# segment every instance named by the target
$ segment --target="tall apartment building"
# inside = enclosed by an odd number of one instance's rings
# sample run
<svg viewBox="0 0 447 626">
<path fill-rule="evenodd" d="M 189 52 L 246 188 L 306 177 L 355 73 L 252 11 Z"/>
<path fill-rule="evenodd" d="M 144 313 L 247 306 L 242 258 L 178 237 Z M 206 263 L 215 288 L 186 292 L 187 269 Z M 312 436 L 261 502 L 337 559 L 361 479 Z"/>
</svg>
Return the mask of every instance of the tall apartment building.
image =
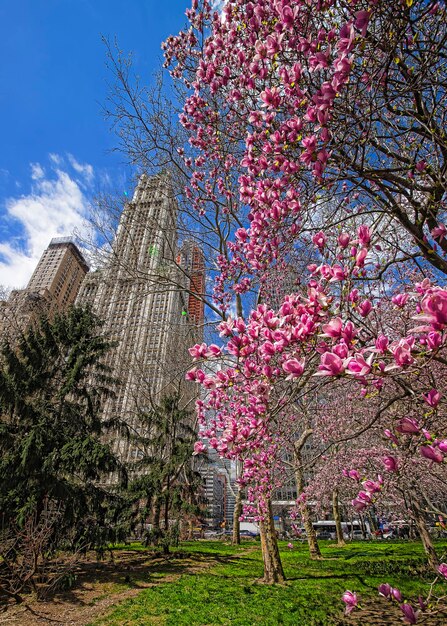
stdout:
<svg viewBox="0 0 447 626">
<path fill-rule="evenodd" d="M 71 237 L 62 238 L 53 238 L 40 259 L 25 289 L 12 291 L 7 302 L 3 302 L 0 311 L 0 333 L 12 333 L 23 328 L 43 313 L 51 314 L 65 310 L 74 303 L 81 284 L 89 268 L 83 256 Z"/>
<path fill-rule="evenodd" d="M 200 296 L 204 294 L 205 286 L 205 277 L 204 258 L 202 250 L 193 241 L 186 241 L 183 245 L 179 257 L 179 266 L 185 269 L 189 282 L 189 292 L 187 309 L 190 321 L 198 325 L 202 324 L 204 320 L 204 303 Z"/>
<path fill-rule="evenodd" d="M 203 307 L 197 287 L 204 281 L 200 250 L 192 244 L 186 244 L 180 251 L 177 242 L 177 204 L 166 175 L 162 174 L 152 178 L 142 175 L 131 201 L 127 203 L 122 213 L 110 257 L 103 268 L 89 274 L 82 285 L 77 303 L 90 303 L 94 311 L 105 323 L 104 329 L 117 344 L 109 356 L 109 363 L 120 382 L 115 398 L 108 400 L 105 406 L 105 418 L 116 416 L 126 421 L 132 429 L 138 432 L 139 426 L 138 413 L 147 410 L 163 396 L 175 392 L 180 394 L 182 406 L 190 406 L 193 413 L 196 387 L 185 381 L 185 371 L 191 366 L 188 348 L 200 339 L 200 323 L 203 319 Z M 117 439 L 115 448 L 124 462 L 138 459 L 140 451 L 125 439 Z"/>
</svg>

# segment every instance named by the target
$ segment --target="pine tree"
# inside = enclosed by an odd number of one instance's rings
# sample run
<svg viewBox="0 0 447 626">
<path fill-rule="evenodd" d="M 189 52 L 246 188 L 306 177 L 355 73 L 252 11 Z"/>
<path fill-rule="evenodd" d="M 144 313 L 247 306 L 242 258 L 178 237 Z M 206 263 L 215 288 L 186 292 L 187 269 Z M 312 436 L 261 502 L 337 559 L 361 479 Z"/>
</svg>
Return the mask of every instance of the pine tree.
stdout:
<svg viewBox="0 0 447 626">
<path fill-rule="evenodd" d="M 151 539 L 162 544 L 166 553 L 170 543 L 174 543 L 178 519 L 176 523 L 172 524 L 173 518 L 177 518 L 182 514 L 198 513 L 201 478 L 194 469 L 192 456 L 194 443 L 198 435 L 193 427 L 191 414 L 188 410 L 179 408 L 179 397 L 174 394 L 161 399 L 160 403 L 150 411 L 140 414 L 139 419 L 140 425 L 139 432 L 132 437 L 133 444 L 140 452 L 140 459 L 133 464 L 131 470 L 135 476 L 129 488 L 137 505 L 137 514 L 142 522 L 151 517 L 152 523 Z"/>
<path fill-rule="evenodd" d="M 97 541 L 107 522 L 112 495 L 101 485 L 101 479 L 106 473 L 118 470 L 118 463 L 103 435 L 107 425 L 100 420 L 101 405 L 111 393 L 114 382 L 102 360 L 112 345 L 101 333 L 101 325 L 90 309 L 74 307 L 67 313 L 58 315 L 53 318 L 44 317 L 35 325 L 27 329 L 15 343 L 5 341 L 1 347 L 0 360 L 0 510 L 4 525 L 22 525 L 31 517 L 38 521 L 44 510 L 58 510 L 59 516 L 54 542 L 59 545 L 62 540 L 71 542 L 72 546 L 88 545 Z"/>
</svg>

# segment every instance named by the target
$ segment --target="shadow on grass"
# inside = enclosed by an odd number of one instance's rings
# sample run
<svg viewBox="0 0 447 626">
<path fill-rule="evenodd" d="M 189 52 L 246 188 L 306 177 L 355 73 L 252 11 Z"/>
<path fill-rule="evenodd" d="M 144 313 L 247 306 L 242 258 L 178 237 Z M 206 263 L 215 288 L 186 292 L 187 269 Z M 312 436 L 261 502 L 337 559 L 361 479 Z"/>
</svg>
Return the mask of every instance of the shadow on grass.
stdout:
<svg viewBox="0 0 447 626">
<path fill-rule="evenodd" d="M 150 550 L 127 550 L 121 549 L 114 554 L 114 559 L 97 561 L 95 553 L 88 554 L 86 558 L 78 562 L 74 568 L 73 572 L 75 579 L 72 588 L 53 591 L 38 603 L 25 596 L 25 601 L 21 606 L 35 616 L 39 618 L 38 606 L 48 603 L 55 605 L 62 605 L 71 604 L 79 606 L 92 606 L 106 596 L 122 593 L 130 589 L 144 589 L 174 580 L 184 574 L 192 574 L 215 565 L 232 565 L 245 558 L 232 554 L 224 555 L 211 552 L 197 552 L 178 551 L 166 555 Z M 13 605 L 5 596 L 4 610 Z M 99 595 L 93 598 L 89 597 L 97 589 Z M 45 618 L 49 621 L 63 623 L 56 619 Z"/>
<path fill-rule="evenodd" d="M 225 555 L 212 552 L 204 552 L 174 551 L 167 555 L 158 552 L 137 550 L 120 550 L 113 560 L 98 561 L 93 559 L 79 562 L 74 571 L 76 579 L 72 589 L 54 591 L 47 600 L 56 603 L 69 603 L 81 606 L 91 604 L 91 601 L 83 601 L 83 595 L 97 585 L 107 585 L 109 589 L 123 591 L 127 589 L 143 589 L 167 582 L 184 574 L 189 574 L 218 565 L 232 565 L 246 561 L 250 562 L 250 558 L 232 554 Z"/>
<path fill-rule="evenodd" d="M 358 581 L 362 585 L 367 588 L 376 589 L 375 585 L 368 584 L 359 574 L 354 573 L 350 572 L 352 573 L 340 574 L 312 575 L 312 574 L 304 576 L 295 576 L 287 577 L 287 581 L 303 581 L 324 580 L 322 581 L 331 580 L 340 580 L 353 579 Z"/>
</svg>

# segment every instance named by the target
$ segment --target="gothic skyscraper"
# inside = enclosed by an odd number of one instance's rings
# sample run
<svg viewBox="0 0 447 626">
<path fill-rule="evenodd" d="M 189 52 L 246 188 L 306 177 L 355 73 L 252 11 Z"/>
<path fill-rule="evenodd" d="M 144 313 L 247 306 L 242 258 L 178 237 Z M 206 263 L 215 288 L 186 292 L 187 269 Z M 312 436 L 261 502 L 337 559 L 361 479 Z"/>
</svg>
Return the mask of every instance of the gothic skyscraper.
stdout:
<svg viewBox="0 0 447 626">
<path fill-rule="evenodd" d="M 131 202 L 127 203 L 122 213 L 110 257 L 103 268 L 89 274 L 82 285 L 77 303 L 90 303 L 95 313 L 105 321 L 105 330 L 116 344 L 109 357 L 109 365 L 120 382 L 115 399 L 106 401 L 105 417 L 118 417 L 124 420 L 138 433 L 138 413 L 148 410 L 164 396 L 174 393 L 180 394 L 183 407 L 189 404 L 192 411 L 196 392 L 194 387 L 185 381 L 185 371 L 190 363 L 188 348 L 200 339 L 200 326 L 203 320 L 203 304 L 199 297 L 204 284 L 202 253 L 198 247 L 188 242 L 179 250 L 177 239 L 177 204 L 172 192 L 167 175 L 161 174 L 151 178 L 143 175 L 140 179 Z M 117 443 L 122 459 L 134 461 L 139 452 L 123 439 Z"/>
</svg>

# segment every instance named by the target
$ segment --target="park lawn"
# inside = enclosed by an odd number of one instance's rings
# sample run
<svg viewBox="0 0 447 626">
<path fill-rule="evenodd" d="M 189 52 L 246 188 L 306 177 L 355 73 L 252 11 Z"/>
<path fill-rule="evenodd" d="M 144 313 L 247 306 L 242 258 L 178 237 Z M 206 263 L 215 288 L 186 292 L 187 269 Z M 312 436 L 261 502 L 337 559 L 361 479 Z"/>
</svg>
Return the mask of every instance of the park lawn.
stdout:
<svg viewBox="0 0 447 626">
<path fill-rule="evenodd" d="M 356 542 L 339 549 L 332 542 L 322 542 L 323 561 L 310 561 L 306 544 L 295 544 L 291 551 L 285 542 L 279 542 L 287 581 L 284 585 L 266 585 L 259 582 L 262 572 L 262 563 L 259 546 L 256 542 L 245 542 L 240 548 L 214 541 L 184 542 L 176 552 L 180 562 L 186 558 L 188 563 L 202 564 L 202 568 L 190 572 L 184 567 L 177 578 L 168 582 L 159 576 L 153 586 L 142 591 L 138 596 L 115 607 L 106 617 L 93 622 L 90 626 L 140 626 L 153 624 L 172 626 L 207 626 L 223 624 L 242 626 L 264 625 L 327 626 L 344 623 L 341 596 L 346 589 L 358 592 L 363 599 L 377 599 L 377 586 L 385 581 L 400 588 L 407 600 L 427 593 L 434 575 L 426 570 L 422 547 L 418 542 Z M 437 545 L 439 554 L 447 550 L 447 543 Z"/>
</svg>

